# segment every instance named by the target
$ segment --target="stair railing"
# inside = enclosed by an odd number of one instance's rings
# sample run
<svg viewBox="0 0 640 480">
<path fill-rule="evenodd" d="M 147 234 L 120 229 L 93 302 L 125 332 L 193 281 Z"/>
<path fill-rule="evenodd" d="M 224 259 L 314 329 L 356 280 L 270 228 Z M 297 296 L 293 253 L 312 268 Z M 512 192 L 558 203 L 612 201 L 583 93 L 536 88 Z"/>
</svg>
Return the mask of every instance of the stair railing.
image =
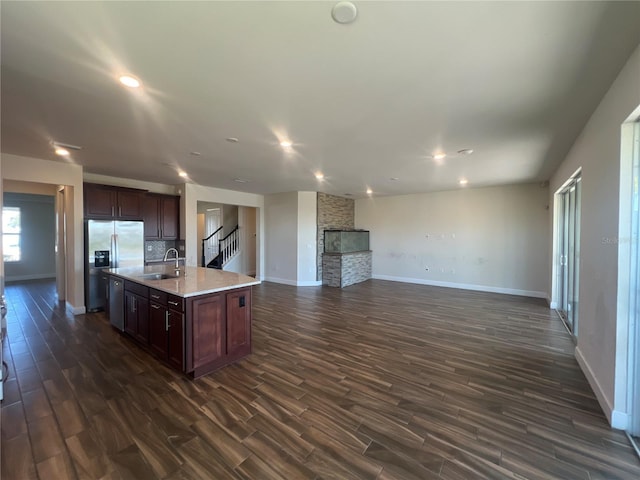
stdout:
<svg viewBox="0 0 640 480">
<path fill-rule="evenodd" d="M 219 242 L 219 250 L 221 257 L 222 255 L 220 266 L 224 265 L 228 260 L 236 254 L 239 249 L 240 243 L 239 228 L 237 225 L 234 229 L 221 240 Z"/>
<path fill-rule="evenodd" d="M 223 228 L 223 226 L 220 226 L 220 227 L 207 237 L 203 239 L 202 240 L 202 256 L 201 261 L 202 267 L 206 267 L 207 263 L 206 256 L 206 246 L 205 248 L 206 242 L 207 242 L 220 232 Z M 215 245 L 215 240 L 211 242 L 211 243 Z M 215 257 L 219 251 L 214 255 L 214 259 Z"/>
</svg>

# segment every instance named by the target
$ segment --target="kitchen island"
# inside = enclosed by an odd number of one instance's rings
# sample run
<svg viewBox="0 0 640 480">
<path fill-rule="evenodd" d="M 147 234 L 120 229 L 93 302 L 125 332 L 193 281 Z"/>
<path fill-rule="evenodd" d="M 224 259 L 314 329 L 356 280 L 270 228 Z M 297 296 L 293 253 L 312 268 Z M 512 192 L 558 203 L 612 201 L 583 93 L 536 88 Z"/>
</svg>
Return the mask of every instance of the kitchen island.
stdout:
<svg viewBox="0 0 640 480">
<path fill-rule="evenodd" d="M 182 267 L 178 270 L 164 265 L 127 268 L 114 268 L 105 271 L 112 277 L 110 284 L 121 282 L 124 286 L 121 300 L 111 293 L 109 315 L 114 325 L 172 367 L 196 378 L 211 372 L 251 353 L 251 286 L 261 283 L 254 278 L 232 272 L 200 267 Z M 119 317 L 124 318 L 121 325 L 112 320 Z"/>
</svg>

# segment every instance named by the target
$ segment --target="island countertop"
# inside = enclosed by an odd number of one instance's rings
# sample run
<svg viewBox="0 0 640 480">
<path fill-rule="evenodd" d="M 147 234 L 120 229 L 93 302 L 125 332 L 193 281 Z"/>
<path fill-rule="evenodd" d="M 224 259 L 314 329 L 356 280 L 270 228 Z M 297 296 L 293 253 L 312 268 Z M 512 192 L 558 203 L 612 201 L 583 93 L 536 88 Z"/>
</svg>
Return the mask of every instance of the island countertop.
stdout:
<svg viewBox="0 0 640 480">
<path fill-rule="evenodd" d="M 177 277 L 173 276 L 175 269 L 166 265 L 155 265 L 135 267 L 106 269 L 105 272 L 149 287 L 185 298 L 261 284 L 260 280 L 241 274 L 215 269 L 199 267 L 180 267 L 181 274 Z M 158 279 L 152 279 L 148 277 L 154 274 L 168 274 L 172 278 Z"/>
</svg>

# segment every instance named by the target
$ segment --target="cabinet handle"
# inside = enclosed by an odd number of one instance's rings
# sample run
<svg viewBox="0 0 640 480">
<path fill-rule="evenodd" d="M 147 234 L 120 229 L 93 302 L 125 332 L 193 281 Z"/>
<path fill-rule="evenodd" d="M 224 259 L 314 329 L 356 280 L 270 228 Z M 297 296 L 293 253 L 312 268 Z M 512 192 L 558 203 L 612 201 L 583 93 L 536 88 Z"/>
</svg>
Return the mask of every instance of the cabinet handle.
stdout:
<svg viewBox="0 0 640 480">
<path fill-rule="evenodd" d="M 178 302 L 170 301 L 169 299 L 168 303 L 174 306 L 178 306 L 179 304 Z"/>
<path fill-rule="evenodd" d="M 113 204 L 111 207 L 111 215 L 112 217 L 115 216 L 115 210 Z"/>
<path fill-rule="evenodd" d="M 165 311 L 165 330 L 168 331 L 169 329 L 169 315 L 170 315 L 169 311 Z"/>
<path fill-rule="evenodd" d="M 160 297 L 159 295 L 151 294 L 151 298 L 155 299 L 159 299 Z"/>
<path fill-rule="evenodd" d="M 137 311 L 136 306 L 136 298 L 134 297 L 132 297 L 132 313 L 135 313 Z"/>
<path fill-rule="evenodd" d="M 155 304 L 151 304 L 151 307 L 155 309 L 160 309 L 160 306 Z"/>
<path fill-rule="evenodd" d="M 118 208 L 118 216 L 122 216 L 121 210 L 122 210 L 120 205 Z"/>
</svg>

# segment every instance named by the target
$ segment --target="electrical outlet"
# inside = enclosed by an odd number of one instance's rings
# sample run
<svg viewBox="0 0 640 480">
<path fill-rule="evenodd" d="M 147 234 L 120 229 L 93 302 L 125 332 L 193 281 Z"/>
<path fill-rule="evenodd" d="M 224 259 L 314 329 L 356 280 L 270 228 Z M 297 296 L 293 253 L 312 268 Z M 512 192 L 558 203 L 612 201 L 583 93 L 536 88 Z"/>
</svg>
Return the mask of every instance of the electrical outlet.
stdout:
<svg viewBox="0 0 640 480">
<path fill-rule="evenodd" d="M 148 245 L 147 247 L 147 251 L 151 252 L 153 249 L 151 245 Z"/>
</svg>

